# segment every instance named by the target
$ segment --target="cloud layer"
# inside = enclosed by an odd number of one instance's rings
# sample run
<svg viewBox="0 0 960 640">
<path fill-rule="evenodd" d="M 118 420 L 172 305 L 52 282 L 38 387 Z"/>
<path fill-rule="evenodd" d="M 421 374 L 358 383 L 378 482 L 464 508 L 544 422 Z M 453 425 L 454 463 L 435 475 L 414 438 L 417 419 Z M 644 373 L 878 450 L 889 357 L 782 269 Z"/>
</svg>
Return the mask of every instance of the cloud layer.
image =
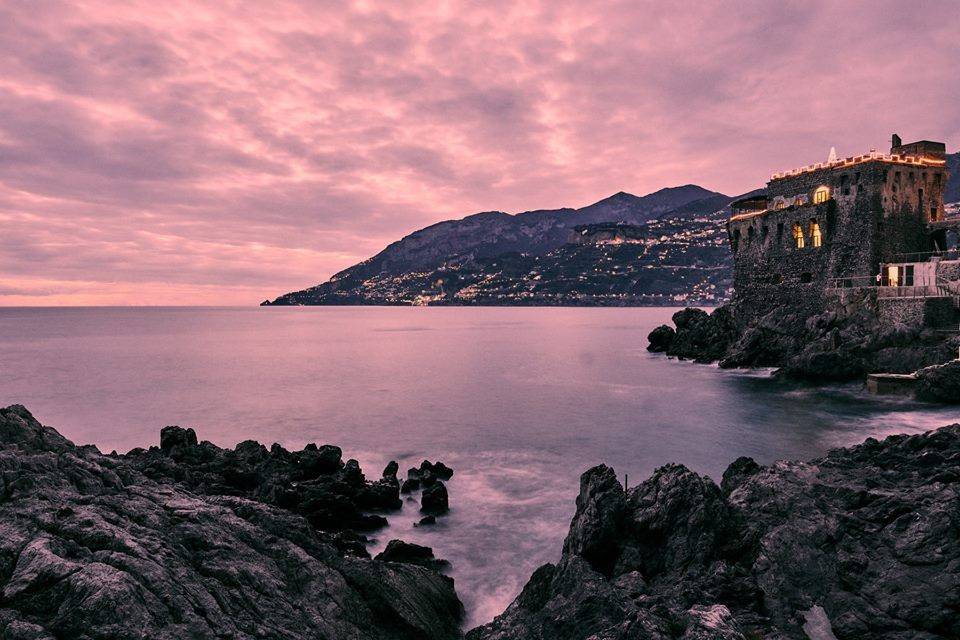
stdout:
<svg viewBox="0 0 960 640">
<path fill-rule="evenodd" d="M 762 185 L 771 171 L 818 161 L 833 144 L 848 154 L 886 145 L 889 134 L 946 140 L 953 151 L 960 140 L 960 13 L 953 2 L 680 2 L 269 2 L 65 2 L 13 0 L 0 9 L 0 304 L 247 304 L 319 282 L 420 226 L 481 210 L 517 210 L 583 205 L 620 190 L 641 193 L 690 182 L 733 194 Z"/>
</svg>

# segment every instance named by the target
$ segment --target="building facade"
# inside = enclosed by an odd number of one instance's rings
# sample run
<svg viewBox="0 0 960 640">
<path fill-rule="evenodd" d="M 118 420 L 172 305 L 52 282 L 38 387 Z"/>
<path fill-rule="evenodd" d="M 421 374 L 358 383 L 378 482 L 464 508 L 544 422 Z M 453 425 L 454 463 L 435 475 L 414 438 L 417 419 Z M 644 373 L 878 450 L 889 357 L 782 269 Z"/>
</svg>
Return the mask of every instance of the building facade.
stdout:
<svg viewBox="0 0 960 640">
<path fill-rule="evenodd" d="M 922 256 L 946 249 L 946 232 L 936 224 L 944 219 L 943 193 L 947 180 L 945 143 L 926 141 L 903 144 L 895 134 L 889 155 L 873 151 L 862 155 L 824 162 L 771 176 L 764 194 L 734 202 L 727 233 L 734 256 L 734 296 L 739 310 L 753 317 L 783 305 L 802 305 L 814 312 L 823 305 L 825 291 L 833 287 L 880 286 L 881 265 L 923 260 Z"/>
</svg>

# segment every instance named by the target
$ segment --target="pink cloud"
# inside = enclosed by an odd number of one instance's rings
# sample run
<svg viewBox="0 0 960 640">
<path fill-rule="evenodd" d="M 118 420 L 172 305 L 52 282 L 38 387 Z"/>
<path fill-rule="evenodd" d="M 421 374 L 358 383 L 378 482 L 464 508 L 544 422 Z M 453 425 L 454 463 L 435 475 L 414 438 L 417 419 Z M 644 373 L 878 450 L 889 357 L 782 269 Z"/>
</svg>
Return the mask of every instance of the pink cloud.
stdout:
<svg viewBox="0 0 960 640">
<path fill-rule="evenodd" d="M 953 150 L 960 136 L 960 86 L 956 81 L 960 13 L 946 0 L 914 6 L 896 2 L 696 3 L 576 2 L 404 3 L 246 3 L 147 2 L 107 3 L 13 2 L 0 7 L 0 240 L 0 304 L 250 303 L 320 281 L 420 226 L 481 210 L 517 210 L 583 205 L 622 189 L 637 193 L 690 182 L 733 194 L 761 185 L 771 171 L 817 161 L 831 145 L 850 153 L 884 145 L 890 133 L 944 139 Z"/>
</svg>

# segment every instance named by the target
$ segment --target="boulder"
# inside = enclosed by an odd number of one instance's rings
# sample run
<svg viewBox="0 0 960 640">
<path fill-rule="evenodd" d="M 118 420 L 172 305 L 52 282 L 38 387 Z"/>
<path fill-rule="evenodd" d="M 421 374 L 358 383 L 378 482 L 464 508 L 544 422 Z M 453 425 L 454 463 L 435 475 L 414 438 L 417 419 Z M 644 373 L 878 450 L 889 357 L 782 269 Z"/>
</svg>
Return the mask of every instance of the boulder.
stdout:
<svg viewBox="0 0 960 640">
<path fill-rule="evenodd" d="M 399 470 L 399 466 L 397 462 L 391 460 L 386 466 L 383 471 L 382 476 L 384 478 L 392 477 L 396 477 Z"/>
<path fill-rule="evenodd" d="M 449 561 L 435 558 L 432 548 L 394 539 L 389 541 L 385 550 L 375 557 L 378 561 L 403 563 L 426 567 L 436 570 L 444 569 L 449 566 Z"/>
<path fill-rule="evenodd" d="M 666 352 L 671 346 L 676 335 L 676 331 L 667 325 L 660 325 L 648 334 L 648 343 L 647 350 L 651 352 Z"/>
<path fill-rule="evenodd" d="M 423 488 L 421 496 L 421 512 L 432 515 L 441 515 L 445 513 L 449 510 L 448 497 L 448 493 L 445 485 L 441 482 L 437 481 L 430 485 Z"/>
</svg>

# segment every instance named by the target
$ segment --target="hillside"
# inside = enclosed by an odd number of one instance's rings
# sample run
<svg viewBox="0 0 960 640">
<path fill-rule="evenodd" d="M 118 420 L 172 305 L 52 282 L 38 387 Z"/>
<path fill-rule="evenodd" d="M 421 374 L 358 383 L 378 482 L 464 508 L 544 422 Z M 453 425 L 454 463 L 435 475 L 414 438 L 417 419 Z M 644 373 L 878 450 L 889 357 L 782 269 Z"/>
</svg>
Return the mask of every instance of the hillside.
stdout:
<svg viewBox="0 0 960 640">
<path fill-rule="evenodd" d="M 376 256 L 336 274 L 327 283 L 281 296 L 269 304 L 286 305 L 331 304 L 498 304 L 512 304 L 521 298 L 499 294 L 457 295 L 461 288 L 471 287 L 485 289 L 481 282 L 495 282 L 502 290 L 517 293 L 529 284 L 520 275 L 523 270 L 535 270 L 541 260 L 552 273 L 564 273 L 564 280 L 550 296 L 562 290 L 565 298 L 577 294 L 573 282 L 591 282 L 600 272 L 618 282 L 597 283 L 601 291 L 644 295 L 644 286 L 632 286 L 615 267 L 619 264 L 632 272 L 636 266 L 631 264 L 641 253 L 649 259 L 644 263 L 652 267 L 654 254 L 669 259 L 685 243 L 686 220 L 696 229 L 705 224 L 714 234 L 722 232 L 722 218 L 715 215 L 733 198 L 692 185 L 660 190 L 642 197 L 621 192 L 580 209 L 537 210 L 513 215 L 501 212 L 484 212 L 456 220 L 446 221 L 421 229 L 388 246 Z M 597 250 L 565 247 L 576 226 L 613 222 L 641 227 L 647 239 L 644 244 Z M 653 283 L 653 290 L 665 295 L 667 290 L 656 275 L 641 279 Z M 660 253 L 649 252 L 662 236 L 667 244 Z M 590 259 L 603 259 L 604 265 L 593 264 Z M 547 276 L 535 281 L 550 285 Z M 570 304 L 568 299 L 553 304 Z"/>
</svg>

